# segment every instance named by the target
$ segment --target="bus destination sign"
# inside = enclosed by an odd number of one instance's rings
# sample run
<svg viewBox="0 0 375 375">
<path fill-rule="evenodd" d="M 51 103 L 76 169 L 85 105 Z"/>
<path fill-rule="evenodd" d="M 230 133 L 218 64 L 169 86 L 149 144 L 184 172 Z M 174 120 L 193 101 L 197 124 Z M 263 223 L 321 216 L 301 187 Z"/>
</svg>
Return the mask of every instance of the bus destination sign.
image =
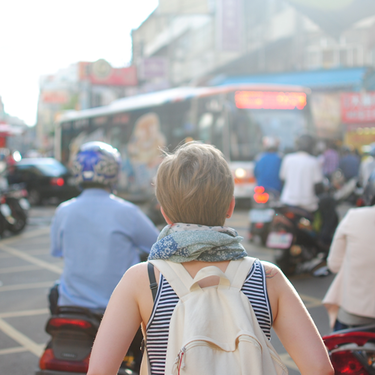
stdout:
<svg viewBox="0 0 375 375">
<path fill-rule="evenodd" d="M 248 109 L 271 109 L 290 110 L 297 109 L 302 110 L 306 105 L 306 93 L 302 92 L 283 92 L 261 91 L 235 91 L 235 103 L 237 108 Z"/>
</svg>

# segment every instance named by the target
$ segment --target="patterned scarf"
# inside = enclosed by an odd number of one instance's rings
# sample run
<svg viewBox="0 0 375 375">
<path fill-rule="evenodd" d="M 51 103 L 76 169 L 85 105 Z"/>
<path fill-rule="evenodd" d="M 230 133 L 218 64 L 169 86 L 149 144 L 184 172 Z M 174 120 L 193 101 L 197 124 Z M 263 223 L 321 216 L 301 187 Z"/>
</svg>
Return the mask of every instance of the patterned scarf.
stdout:
<svg viewBox="0 0 375 375">
<path fill-rule="evenodd" d="M 239 242 L 243 240 L 234 229 L 227 227 L 215 226 L 211 227 L 207 226 L 192 224 L 176 223 L 163 228 L 158 237 L 158 241 L 152 246 L 148 259 L 150 260 L 157 259 L 169 260 L 173 262 L 180 263 L 196 260 L 209 262 L 213 262 L 240 259 L 248 255 L 244 248 Z"/>
</svg>

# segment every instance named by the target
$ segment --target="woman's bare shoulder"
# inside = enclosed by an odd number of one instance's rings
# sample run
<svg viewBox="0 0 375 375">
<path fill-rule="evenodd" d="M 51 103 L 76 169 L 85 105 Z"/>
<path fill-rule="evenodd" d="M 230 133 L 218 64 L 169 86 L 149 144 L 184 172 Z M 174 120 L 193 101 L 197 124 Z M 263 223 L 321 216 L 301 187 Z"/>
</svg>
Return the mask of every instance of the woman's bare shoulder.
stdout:
<svg viewBox="0 0 375 375">
<path fill-rule="evenodd" d="M 261 263 L 263 266 L 265 271 L 266 279 L 272 279 L 276 277 L 282 275 L 282 272 L 278 266 L 268 261 L 263 261 L 262 259 Z"/>
<path fill-rule="evenodd" d="M 148 286 L 148 279 L 147 262 L 143 262 L 135 265 L 131 267 L 127 270 L 118 284 L 117 288 L 123 288 L 134 287 L 137 289 L 146 285 Z"/>
</svg>

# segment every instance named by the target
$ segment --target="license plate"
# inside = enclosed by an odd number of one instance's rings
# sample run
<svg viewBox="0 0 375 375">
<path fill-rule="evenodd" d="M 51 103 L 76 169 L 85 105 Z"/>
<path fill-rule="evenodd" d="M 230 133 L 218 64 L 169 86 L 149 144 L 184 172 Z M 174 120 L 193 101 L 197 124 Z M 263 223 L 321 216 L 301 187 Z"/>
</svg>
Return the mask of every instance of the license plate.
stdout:
<svg viewBox="0 0 375 375">
<path fill-rule="evenodd" d="M 6 217 L 11 216 L 11 212 L 12 214 L 10 207 L 6 204 L 1 204 L 1 205 L 0 209 L 3 216 Z"/>
<path fill-rule="evenodd" d="M 251 209 L 249 213 L 249 218 L 250 222 L 255 223 L 262 223 L 271 222 L 274 216 L 275 212 L 273 209 Z"/>
<path fill-rule="evenodd" d="M 270 232 L 267 238 L 266 246 L 270 248 L 286 249 L 290 247 L 292 243 L 293 239 L 293 235 L 290 233 L 286 233 Z"/>
<path fill-rule="evenodd" d="M 19 200 L 19 203 L 22 209 L 27 210 L 31 209 L 30 208 L 30 205 L 27 199 L 23 198 Z"/>
</svg>

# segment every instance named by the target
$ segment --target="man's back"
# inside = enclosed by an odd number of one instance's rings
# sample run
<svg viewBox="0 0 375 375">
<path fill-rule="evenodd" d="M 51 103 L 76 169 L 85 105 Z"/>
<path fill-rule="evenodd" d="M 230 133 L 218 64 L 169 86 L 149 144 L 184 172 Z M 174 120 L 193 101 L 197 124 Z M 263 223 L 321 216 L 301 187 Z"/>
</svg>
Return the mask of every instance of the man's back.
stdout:
<svg viewBox="0 0 375 375">
<path fill-rule="evenodd" d="M 64 257 L 64 269 L 59 288 L 59 305 L 76 305 L 91 308 L 105 308 L 112 292 L 126 270 L 140 261 L 139 250 L 148 252 L 152 245 L 156 241 L 158 232 L 154 226 L 137 207 L 130 203 L 114 196 L 102 189 L 85 189 L 79 197 L 64 203 L 58 207 L 51 229 L 51 255 Z"/>
<path fill-rule="evenodd" d="M 282 162 L 280 173 L 280 178 L 285 181 L 281 196 L 281 202 L 291 205 L 298 206 L 310 211 L 315 211 L 318 207 L 318 198 L 316 197 L 314 189 L 316 184 L 322 181 L 322 171 L 317 159 L 305 152 L 296 152 L 285 156 Z"/>
<path fill-rule="evenodd" d="M 341 158 L 339 163 L 339 167 L 342 171 L 347 181 L 348 180 L 358 176 L 359 169 L 360 163 L 360 159 L 358 156 L 351 154 L 346 154 Z"/>
<path fill-rule="evenodd" d="M 270 188 L 276 190 L 280 192 L 282 185 L 281 181 L 279 177 L 279 173 L 281 164 L 281 159 L 277 152 L 264 152 L 256 163 L 254 173 L 257 180 L 257 184 L 266 188 Z"/>
</svg>

